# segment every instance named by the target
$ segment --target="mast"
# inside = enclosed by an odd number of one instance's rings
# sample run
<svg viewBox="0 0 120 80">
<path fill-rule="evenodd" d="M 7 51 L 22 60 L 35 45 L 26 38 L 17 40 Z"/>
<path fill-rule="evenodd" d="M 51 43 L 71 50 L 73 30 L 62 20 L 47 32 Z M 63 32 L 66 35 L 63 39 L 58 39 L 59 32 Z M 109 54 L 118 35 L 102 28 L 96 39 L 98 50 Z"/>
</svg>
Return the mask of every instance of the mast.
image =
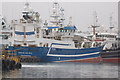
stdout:
<svg viewBox="0 0 120 80">
<path fill-rule="evenodd" d="M 51 22 L 53 26 L 58 26 L 59 22 L 59 18 L 60 16 L 58 11 L 59 7 L 59 4 L 56 2 L 53 3 L 53 8 L 52 15 L 50 17 L 53 19 L 49 22 Z"/>
<path fill-rule="evenodd" d="M 26 1 L 24 11 L 28 11 L 29 9 L 29 3 L 27 2 Z"/>
<path fill-rule="evenodd" d="M 112 31 L 112 30 L 114 27 L 113 23 L 113 19 L 112 15 L 109 17 L 110 21 L 110 26 L 109 27 L 111 33 Z"/>
<path fill-rule="evenodd" d="M 25 43 L 26 37 L 26 31 L 25 26 L 23 26 L 24 32 L 24 42 L 23 40 L 24 44 L 25 45 L 26 45 L 26 41 Z"/>
<path fill-rule="evenodd" d="M 63 27 L 65 18 L 64 17 L 64 10 L 61 6 L 60 13 L 60 18 L 61 16 L 60 21 L 60 27 Z"/>
<path fill-rule="evenodd" d="M 90 26 L 93 28 L 93 34 L 95 40 L 96 38 L 96 28 L 99 27 L 98 22 L 98 18 L 96 10 L 93 14 L 94 19 L 93 22 L 94 24 Z"/>
<path fill-rule="evenodd" d="M 72 26 L 72 17 L 70 15 L 69 20 L 68 26 Z"/>
<path fill-rule="evenodd" d="M 27 22 L 32 23 L 34 22 L 39 23 L 40 14 L 37 12 L 33 11 L 30 7 L 29 3 L 27 2 L 26 1 L 24 9 L 22 13 L 22 19 Z"/>
<path fill-rule="evenodd" d="M 57 2 L 54 2 L 53 5 L 52 15 L 49 17 L 51 17 L 51 21 L 49 22 L 53 25 L 51 26 L 58 26 L 63 27 L 65 18 L 64 17 L 64 10 L 61 6 L 61 9 L 59 5 Z"/>
</svg>

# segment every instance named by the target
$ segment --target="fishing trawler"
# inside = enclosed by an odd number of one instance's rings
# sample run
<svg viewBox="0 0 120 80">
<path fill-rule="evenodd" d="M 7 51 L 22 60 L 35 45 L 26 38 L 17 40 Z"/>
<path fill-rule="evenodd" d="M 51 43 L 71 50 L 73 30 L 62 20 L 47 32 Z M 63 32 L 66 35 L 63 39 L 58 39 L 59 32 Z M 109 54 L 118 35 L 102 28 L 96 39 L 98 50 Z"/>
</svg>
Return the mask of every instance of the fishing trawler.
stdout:
<svg viewBox="0 0 120 80">
<path fill-rule="evenodd" d="M 75 42 L 80 43 L 84 41 L 93 42 L 94 42 L 93 45 L 96 46 L 104 42 L 106 42 L 106 45 L 105 45 L 103 50 L 113 48 L 112 45 L 111 41 L 112 42 L 115 42 L 118 35 L 117 29 L 115 30 L 114 26 L 112 24 L 112 19 L 111 21 L 112 15 L 110 18 L 110 27 L 107 29 L 105 29 L 106 27 L 100 25 L 98 19 L 98 17 L 96 11 L 94 13 L 94 17 L 93 15 L 94 19 L 94 23 L 93 21 L 94 24 L 89 27 L 90 29 L 91 27 L 92 31 L 90 31 L 78 33 L 75 34 L 75 38 L 74 41 L 77 41 Z M 78 46 L 79 47 L 82 45 Z"/>
<path fill-rule="evenodd" d="M 86 43 L 83 44 L 88 46 L 88 47 L 93 46 L 97 46 L 105 42 L 106 43 L 104 47 L 102 52 L 100 54 L 102 58 L 102 61 L 105 62 L 111 62 L 118 63 L 120 60 L 120 39 L 118 34 L 118 30 L 116 29 L 115 28 L 113 22 L 112 24 L 112 19 L 113 19 L 111 15 L 110 18 L 110 27 L 107 29 L 105 29 L 105 27 L 98 25 L 98 21 L 97 14 L 95 11 L 94 18 L 95 18 L 94 25 L 91 26 L 92 30 L 92 33 L 88 32 L 90 33 L 87 35 L 84 34 L 84 36 L 81 36 L 82 33 L 78 34 L 76 34 L 74 40 L 77 44 L 77 48 L 78 47 L 84 46 L 83 45 L 82 43 L 86 41 Z"/>
<path fill-rule="evenodd" d="M 59 33 L 64 33 L 65 31 L 69 36 L 71 32 L 75 32 L 76 28 L 75 26 L 63 26 L 63 16 L 62 18 L 58 16 L 58 13 L 56 13 L 56 9 L 58 5 L 59 4 L 55 2 L 53 5 L 53 14 L 54 15 L 50 16 L 54 18 L 52 22 L 53 27 L 46 26 L 48 27 L 43 26 L 43 27 L 41 26 L 40 15 L 39 13 L 34 11 L 30 9 L 29 3 L 26 3 L 25 6 L 24 10 L 22 13 L 22 18 L 19 20 L 12 20 L 12 26 L 14 30 L 12 38 L 9 39 L 10 43 L 8 47 L 8 49 L 10 52 L 11 54 L 16 52 L 17 56 L 24 57 L 24 56 L 31 57 L 36 57 L 40 59 L 40 61 L 45 62 L 99 62 L 100 60 L 100 54 L 98 54 L 102 51 L 103 45 L 95 47 L 85 48 L 79 48 L 81 49 L 76 48 L 73 41 L 69 40 L 59 40 L 58 37 L 51 37 L 57 39 L 47 39 L 50 38 L 48 34 L 50 34 L 51 31 L 56 31 Z M 60 9 L 60 11 L 64 11 L 63 9 Z M 62 37 L 59 38 L 62 39 Z M 63 14 L 62 12 L 60 13 Z M 56 34 L 55 32 L 54 34 Z M 61 36 L 63 36 L 62 34 Z M 59 19 L 61 20 L 58 20 Z M 47 35 L 44 35 L 45 34 Z M 70 37 L 71 39 L 71 36 Z"/>
<path fill-rule="evenodd" d="M 104 29 L 104 27 L 101 27 L 105 30 L 99 31 L 102 29 L 98 29 L 98 31 L 96 31 L 95 35 L 96 33 L 96 42 L 97 42 L 101 43 L 106 41 L 106 45 L 104 46 L 103 50 L 100 54 L 103 60 L 101 61 L 106 62 L 108 62 L 119 63 L 120 59 L 120 42 L 119 44 L 120 41 L 118 35 L 118 29 L 116 29 L 113 23 L 113 18 L 111 14 L 110 18 L 110 22 L 109 29 Z"/>
</svg>

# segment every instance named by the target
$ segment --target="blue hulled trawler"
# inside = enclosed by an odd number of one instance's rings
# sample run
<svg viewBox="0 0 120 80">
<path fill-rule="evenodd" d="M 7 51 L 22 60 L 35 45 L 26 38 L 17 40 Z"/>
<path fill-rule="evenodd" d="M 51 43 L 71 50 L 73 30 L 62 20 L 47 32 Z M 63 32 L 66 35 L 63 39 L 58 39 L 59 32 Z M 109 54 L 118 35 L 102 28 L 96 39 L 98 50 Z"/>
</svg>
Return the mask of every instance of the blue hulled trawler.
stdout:
<svg viewBox="0 0 120 80">
<path fill-rule="evenodd" d="M 69 25 L 65 26 L 64 23 L 64 16 L 63 18 L 64 12 L 63 14 L 64 9 L 60 8 L 58 3 L 55 2 L 53 5 L 53 12 L 51 16 L 52 20 L 51 21 L 51 25 L 49 26 L 46 20 L 43 27 L 41 24 L 40 14 L 30 9 L 29 3 L 26 3 L 25 6 L 24 10 L 22 13 L 22 18 L 19 20 L 12 20 L 12 28 L 14 29 L 12 38 L 9 39 L 9 43 L 8 50 L 9 50 L 11 54 L 15 52 L 18 55 L 16 56 L 25 57 L 36 57 L 40 59 L 40 61 L 45 62 L 80 62 L 84 61 L 87 62 L 91 61 L 95 62 L 100 60 L 100 54 L 98 54 L 102 51 L 103 47 L 104 46 L 99 46 L 87 48 L 79 48 L 79 49 L 75 47 L 74 42 L 70 39 L 73 39 L 73 35 L 76 31 L 77 30 L 76 26 L 72 25 L 71 22 L 71 17 L 70 20 Z"/>
</svg>

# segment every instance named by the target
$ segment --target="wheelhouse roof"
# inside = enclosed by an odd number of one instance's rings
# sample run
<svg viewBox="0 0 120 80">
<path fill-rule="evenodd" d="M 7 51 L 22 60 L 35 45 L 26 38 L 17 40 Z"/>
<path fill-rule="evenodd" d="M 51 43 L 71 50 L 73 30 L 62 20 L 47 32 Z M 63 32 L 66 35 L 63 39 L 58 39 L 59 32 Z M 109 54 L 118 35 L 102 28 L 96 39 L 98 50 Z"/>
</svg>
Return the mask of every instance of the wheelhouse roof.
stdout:
<svg viewBox="0 0 120 80">
<path fill-rule="evenodd" d="M 76 26 L 64 26 L 63 29 L 68 30 L 76 30 L 77 29 Z M 55 27 L 46 27 L 49 29 L 61 28 L 57 26 Z"/>
</svg>

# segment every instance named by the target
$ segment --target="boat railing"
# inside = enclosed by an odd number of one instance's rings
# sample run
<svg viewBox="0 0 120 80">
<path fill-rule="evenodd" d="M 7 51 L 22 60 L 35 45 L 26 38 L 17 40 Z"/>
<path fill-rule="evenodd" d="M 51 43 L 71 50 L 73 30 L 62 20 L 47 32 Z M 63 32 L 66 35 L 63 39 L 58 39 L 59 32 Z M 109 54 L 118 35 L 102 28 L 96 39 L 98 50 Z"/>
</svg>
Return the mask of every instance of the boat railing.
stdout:
<svg viewBox="0 0 120 80">
<path fill-rule="evenodd" d="M 50 47 L 47 53 L 47 55 L 49 55 L 52 49 L 52 45 L 59 45 L 70 46 L 72 44 L 68 44 L 56 43 L 51 43 Z"/>
</svg>

